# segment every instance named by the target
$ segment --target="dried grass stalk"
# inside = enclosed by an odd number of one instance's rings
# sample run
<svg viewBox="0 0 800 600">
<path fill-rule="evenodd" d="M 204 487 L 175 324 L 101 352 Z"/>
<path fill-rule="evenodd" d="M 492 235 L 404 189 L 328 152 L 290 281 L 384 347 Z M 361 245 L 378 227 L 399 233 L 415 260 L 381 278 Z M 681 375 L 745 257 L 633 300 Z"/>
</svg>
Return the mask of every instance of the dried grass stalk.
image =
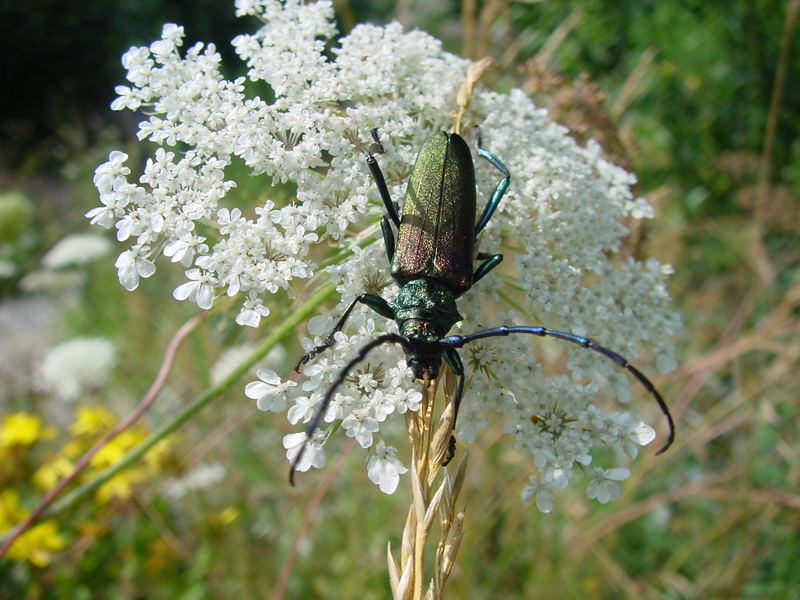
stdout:
<svg viewBox="0 0 800 600">
<path fill-rule="evenodd" d="M 461 121 L 471 101 L 475 87 L 492 63 L 492 58 L 485 57 L 477 61 L 472 62 L 468 68 L 466 79 L 462 84 L 457 94 L 457 103 L 459 109 L 455 119 L 454 132 L 460 135 L 461 129 Z"/>
<path fill-rule="evenodd" d="M 396 563 L 389 544 L 387 555 L 393 600 L 436 600 L 441 598 L 443 589 L 452 570 L 463 535 L 464 513 L 456 508 L 465 476 L 467 460 L 464 454 L 453 476 L 441 464 L 446 455 L 453 424 L 453 408 L 450 402 L 439 418 L 434 423 L 434 406 L 439 380 L 432 382 L 428 380 L 424 382 L 424 399 L 419 411 L 408 415 L 407 422 L 412 454 L 412 467 L 410 473 L 412 497 L 402 539 L 400 561 Z M 438 531 L 438 537 L 429 568 L 429 578 L 426 585 L 426 549 L 436 540 Z"/>
</svg>

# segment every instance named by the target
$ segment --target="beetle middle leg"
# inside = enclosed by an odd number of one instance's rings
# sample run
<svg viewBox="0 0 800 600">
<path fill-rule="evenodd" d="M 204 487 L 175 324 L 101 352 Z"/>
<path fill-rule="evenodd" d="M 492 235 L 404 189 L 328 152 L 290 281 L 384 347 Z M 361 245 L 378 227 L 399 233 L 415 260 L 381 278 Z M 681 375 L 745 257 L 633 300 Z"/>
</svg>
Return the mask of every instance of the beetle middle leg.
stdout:
<svg viewBox="0 0 800 600">
<path fill-rule="evenodd" d="M 381 228 L 388 259 L 390 263 L 393 258 L 395 250 L 395 239 L 391 228 L 390 221 L 394 223 L 397 228 L 400 224 L 399 209 L 398 203 L 392 201 L 385 179 L 379 165 L 375 159 L 374 154 L 383 153 L 384 149 L 381 143 L 377 131 L 377 127 L 371 131 L 374 142 L 370 147 L 368 153 L 367 163 L 387 212 L 387 214 L 381 220 Z"/>
<path fill-rule="evenodd" d="M 498 207 L 510 184 L 510 172 L 500 159 L 489 151 L 482 147 L 482 142 L 479 130 L 478 135 L 478 144 L 477 153 L 484 158 L 501 171 L 503 177 L 498 183 L 475 228 L 476 237 L 486 226 Z M 480 280 L 499 264 L 503 259 L 503 254 L 496 254 L 492 255 L 484 253 L 478 253 L 477 259 L 485 261 L 477 267 L 473 275 L 473 284 Z"/>
<path fill-rule="evenodd" d="M 476 258 L 483 261 L 475 271 L 473 275 L 473 285 L 482 278 L 503 261 L 503 254 L 496 254 L 492 255 L 485 253 L 478 253 Z"/>
<path fill-rule="evenodd" d="M 326 338 L 322 345 L 317 346 L 308 353 L 302 356 L 295 367 L 295 371 L 299 373 L 302 366 L 306 364 L 316 356 L 331 346 L 335 343 L 334 337 L 337 332 L 341 331 L 355 306 L 359 303 L 364 304 L 379 314 L 387 318 L 394 320 L 396 314 L 387 301 L 378 295 L 365 293 L 358 296 L 352 302 L 329 335 Z"/>
</svg>

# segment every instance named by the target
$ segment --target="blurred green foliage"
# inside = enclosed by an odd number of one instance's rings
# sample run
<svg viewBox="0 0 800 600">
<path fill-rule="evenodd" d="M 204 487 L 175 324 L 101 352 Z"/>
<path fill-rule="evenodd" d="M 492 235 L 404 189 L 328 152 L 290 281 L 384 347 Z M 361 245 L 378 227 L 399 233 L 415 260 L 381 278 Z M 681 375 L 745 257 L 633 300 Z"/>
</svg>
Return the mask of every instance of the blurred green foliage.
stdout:
<svg viewBox="0 0 800 600">
<path fill-rule="evenodd" d="M 800 385 L 797 294 L 800 235 L 800 53 L 796 27 L 792 31 L 779 110 L 770 112 L 789 2 L 599 0 L 477 3 L 473 14 L 454 2 L 364 2 L 336 1 L 341 27 L 396 18 L 441 38 L 449 50 L 499 58 L 492 85 L 499 88 L 528 85 L 533 60 L 560 27 L 567 33 L 537 69 L 559 84 L 530 89 L 557 119 L 567 114 L 562 95 L 580 109 L 568 124 L 583 125 L 594 137 L 616 140 L 658 213 L 637 240 L 649 253 L 675 265 L 673 292 L 687 322 L 681 370 L 660 381 L 678 419 L 678 443 L 665 457 L 638 460 L 620 501 L 603 507 L 568 494 L 552 515 L 543 515 L 517 498 L 528 468 L 500 439 L 501 424 L 495 423 L 472 446 L 466 489 L 467 533 L 451 583 L 451 598 L 798 598 L 800 552 L 800 484 L 797 394 Z M 152 599 L 269 598 L 285 562 L 311 492 L 324 475 L 305 475 L 297 489 L 288 488 L 279 439 L 291 429 L 282 419 L 256 413 L 238 386 L 184 427 L 174 442 L 174 459 L 123 501 L 81 505 L 58 519 L 67 543 L 47 566 L 8 560 L 0 563 L 0 598 Z M 10 257 L 17 272 L 0 280 L 0 299 L 26 302 L 35 295 L 20 283 L 39 268 L 41 254 L 67 233 L 87 229 L 83 213 L 98 203 L 91 182 L 93 168 L 117 147 L 142 160 L 131 117 L 111 113 L 107 106 L 125 75 L 118 58 L 128 46 L 151 43 L 165 21 L 186 25 L 187 39 L 217 43 L 232 74 L 242 71 L 226 41 L 257 24 L 235 19 L 229 2 L 111 1 L 19 3 L 1 0 L 0 41 L 5 108 L 0 116 L 0 188 L 18 190 L 33 202 L 33 212 L 3 205 L 0 258 Z M 292 574 L 286 598 L 387 598 L 386 539 L 397 547 L 408 499 L 403 492 L 386 498 L 367 482 L 361 462 L 352 455 L 324 499 Z M 176 327 L 192 314 L 191 307 L 167 300 L 175 283 L 157 277 L 131 295 L 120 288 L 111 259 L 88 266 L 77 289 L 36 292 L 56 303 L 61 318 L 50 335 L 100 335 L 117 341 L 121 358 L 109 388 L 81 400 L 107 401 L 121 417 L 153 381 L 163 349 Z M 246 332 L 213 318 L 189 339 L 175 366 L 169 388 L 146 418 L 154 427 L 209 385 L 208 367 L 230 346 L 253 342 L 286 316 L 289 306 L 277 308 L 258 332 Z M 224 465 L 224 481 L 171 497 L 165 490 L 195 466 L 212 461 Z M 47 398 L 33 386 L 0 398 L 0 409 L 45 413 Z M 30 477 L 45 457 L 59 455 L 63 434 L 11 465 L 17 477 Z M 765 279 L 754 266 L 753 225 L 760 202 L 759 238 L 774 275 Z M 233 201 L 249 206 L 259 197 L 258 179 L 241 184 Z M 290 347 L 269 366 L 288 373 L 296 348 Z M 771 116 L 776 124 L 773 151 L 764 155 L 765 133 Z M 34 507 L 39 491 L 20 485 L 26 510 Z M 583 72 L 596 88 L 579 86 Z M 758 173 L 767 166 L 760 193 Z"/>
</svg>

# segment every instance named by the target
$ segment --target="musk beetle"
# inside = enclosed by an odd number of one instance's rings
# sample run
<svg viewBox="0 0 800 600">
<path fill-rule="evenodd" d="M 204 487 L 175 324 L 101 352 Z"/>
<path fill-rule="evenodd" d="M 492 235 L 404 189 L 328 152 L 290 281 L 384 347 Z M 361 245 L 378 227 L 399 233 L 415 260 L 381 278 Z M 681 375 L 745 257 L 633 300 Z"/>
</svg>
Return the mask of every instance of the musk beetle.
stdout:
<svg viewBox="0 0 800 600">
<path fill-rule="evenodd" d="M 674 441 L 674 424 L 666 403 L 648 378 L 619 354 L 584 337 L 539 326 L 500 326 L 468 335 L 446 335 L 451 327 L 462 319 L 455 301 L 503 260 L 502 254 L 475 253 L 476 238 L 493 216 L 510 183 L 510 173 L 502 162 L 482 146 L 479 133 L 477 153 L 500 171 L 502 177 L 476 224 L 476 191 L 474 167 L 469 148 L 460 134 L 438 131 L 422 145 L 410 176 L 400 215 L 398 205 L 392 201 L 385 179 L 374 155 L 384 151 L 375 128 L 367 162 L 386 210 L 381 227 L 392 276 L 401 287 L 398 296 L 390 302 L 375 294 L 365 293 L 355 298 L 324 342 L 302 357 L 295 368 L 297 372 L 318 354 L 333 345 L 335 333 L 341 330 L 355 306 L 360 303 L 398 324 L 400 334 L 385 333 L 366 344 L 344 367 L 328 390 L 307 429 L 307 439 L 294 459 L 290 474 L 291 481 L 305 449 L 305 445 L 316 430 L 336 391 L 353 367 L 363 360 L 376 347 L 390 343 L 400 344 L 416 379 L 436 379 L 443 360 L 458 378 L 454 401 L 454 426 L 464 389 L 465 373 L 463 364 L 456 349 L 476 340 L 519 333 L 558 338 L 600 353 L 627 370 L 652 394 L 669 423 L 668 440 L 656 454 L 662 454 Z M 451 436 L 446 465 L 455 453 L 455 438 Z M 398 230 L 396 242 L 392 224 Z M 476 269 L 473 265 L 475 260 L 480 261 Z"/>
</svg>

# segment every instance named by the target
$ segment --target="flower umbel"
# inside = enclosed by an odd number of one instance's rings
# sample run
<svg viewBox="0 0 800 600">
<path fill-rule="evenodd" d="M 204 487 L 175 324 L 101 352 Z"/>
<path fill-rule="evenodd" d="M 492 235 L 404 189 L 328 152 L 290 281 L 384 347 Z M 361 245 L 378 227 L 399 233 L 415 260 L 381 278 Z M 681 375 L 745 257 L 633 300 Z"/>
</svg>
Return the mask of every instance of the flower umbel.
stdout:
<svg viewBox="0 0 800 600">
<path fill-rule="evenodd" d="M 238 36 L 233 43 L 252 80 L 266 82 L 275 98 L 271 102 L 245 93 L 244 78 L 228 81 L 220 74 L 220 58 L 213 45 L 196 44 L 183 51 L 183 28 L 166 24 L 158 42 L 128 51 L 123 58 L 130 85 L 118 87 L 113 109 L 145 110 L 149 116 L 140 125 L 139 136 L 161 146 L 147 162 L 143 173 L 133 177 L 124 154 L 114 151 L 94 175 L 102 205 L 86 214 L 96 225 L 116 228 L 118 239 L 132 244 L 117 259 L 120 282 L 132 291 L 162 263 L 182 263 L 187 279 L 174 290 L 174 297 L 211 309 L 220 297 L 234 296 L 239 304 L 238 324 L 253 327 L 280 310 L 273 297 L 322 270 L 335 282 L 342 301 L 331 313 L 339 316 L 356 295 L 377 286 L 388 301 L 397 294 L 397 284 L 388 282 L 386 254 L 375 225 L 383 212 L 364 158 L 371 129 L 379 127 L 386 152 L 380 159 L 392 197 L 399 201 L 421 143 L 437 130 L 450 130 L 468 61 L 444 52 L 437 40 L 420 31 L 404 32 L 399 24 L 358 26 L 328 49 L 335 34 L 332 2 L 239 0 L 236 13 L 257 15 L 265 24 L 255 34 Z M 670 310 L 665 281 L 672 269 L 655 261 L 613 261 L 625 231 L 620 218 L 643 218 L 652 214 L 646 201 L 631 194 L 632 176 L 604 159 L 598 144 L 578 145 L 519 89 L 503 94 L 477 89 L 462 126 L 480 125 L 484 143 L 511 171 L 512 186 L 478 241 L 482 251 L 496 251 L 503 241 L 521 251 L 506 258 L 508 287 L 498 269 L 458 301 L 465 333 L 500 324 L 540 324 L 589 336 L 632 359 L 645 344 L 657 357 L 660 370 L 670 370 L 676 361 L 670 337 L 680 329 L 679 316 Z M 632 413 L 608 410 L 597 399 L 603 379 L 618 402 L 628 402 L 630 382 L 605 358 L 579 348 L 568 348 L 568 376 L 551 374 L 533 355 L 531 339 L 487 339 L 468 350 L 472 376 L 458 419 L 471 438 L 485 420 L 482 414 L 488 406 L 502 414 L 518 448 L 532 456 L 538 472 L 531 492 L 543 512 L 552 509 L 553 491 L 565 487 L 574 469 L 594 468 L 588 493 L 602 502 L 616 497 L 620 467 L 596 468 L 592 451 L 599 446 L 618 448 L 631 457 L 652 438 L 651 429 Z M 418 410 L 422 396 L 397 346 L 378 347 L 341 386 L 322 421 L 341 427 L 372 453 L 367 467 L 371 480 L 390 493 L 405 470 L 383 436 L 393 415 Z M 288 408 L 291 423 L 307 423 L 342 366 L 378 332 L 396 331 L 395 324 L 358 308 L 333 347 L 310 362 L 299 386 L 265 370 L 246 389 L 264 411 Z M 253 209 L 223 207 L 235 185 L 230 173 L 234 160 L 277 182 L 292 182 L 295 196 L 288 200 L 277 191 Z M 324 465 L 326 429 L 308 443 L 298 471 Z M 476 160 L 479 204 L 490 197 L 498 178 L 494 167 Z M 339 260 L 323 267 L 309 249 L 320 240 L 340 244 Z M 306 437 L 301 432 L 283 438 L 291 461 Z M 321 344 L 329 328 L 310 327 L 313 338 L 303 341 L 306 349 Z M 557 342 L 537 342 L 543 353 L 560 347 Z M 524 311 L 500 303 L 498 289 Z"/>
</svg>

